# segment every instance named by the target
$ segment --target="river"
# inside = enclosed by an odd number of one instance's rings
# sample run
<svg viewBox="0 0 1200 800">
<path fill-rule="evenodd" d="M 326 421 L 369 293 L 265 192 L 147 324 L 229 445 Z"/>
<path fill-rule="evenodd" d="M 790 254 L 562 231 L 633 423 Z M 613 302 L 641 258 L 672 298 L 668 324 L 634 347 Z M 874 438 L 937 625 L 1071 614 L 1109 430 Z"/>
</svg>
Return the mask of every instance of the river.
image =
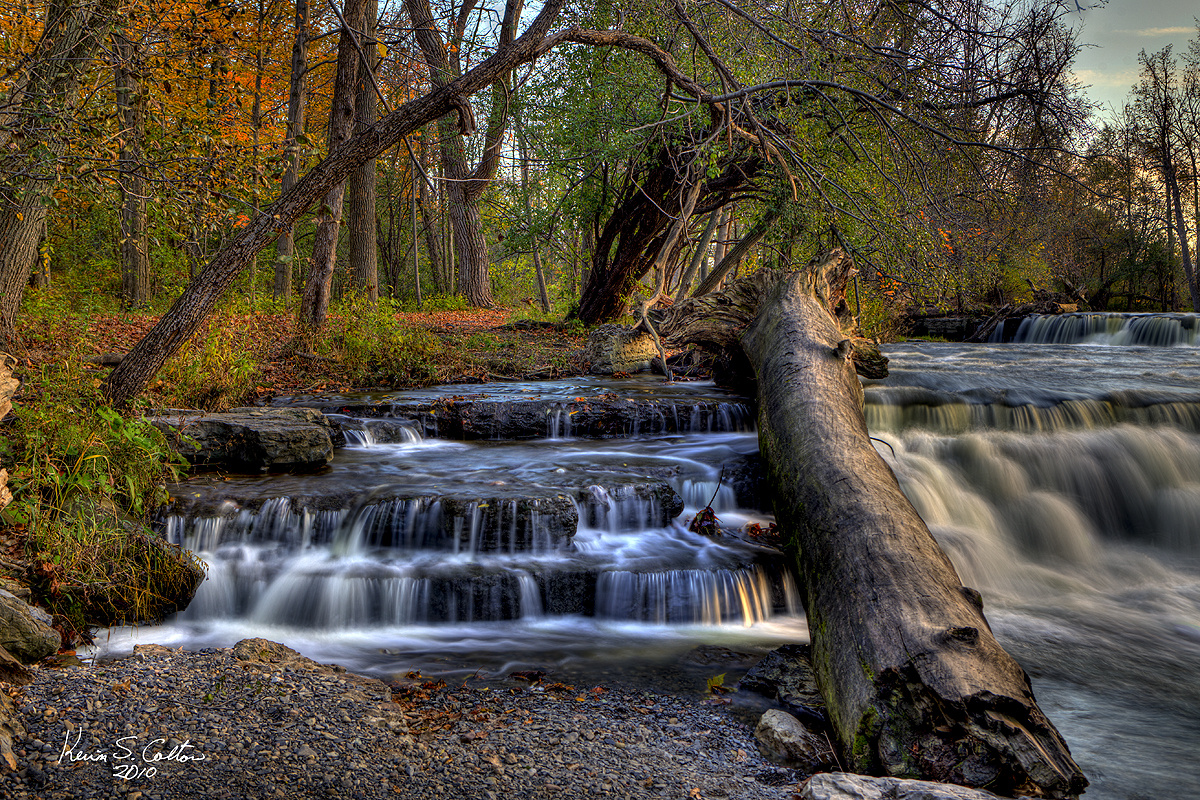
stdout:
<svg viewBox="0 0 1200 800">
<path fill-rule="evenodd" d="M 194 506 L 164 521 L 166 534 L 205 555 L 209 576 L 190 609 L 165 625 L 109 631 L 97 654 L 116 657 L 141 641 L 200 649 L 258 635 L 286 643 L 312 657 L 369 673 L 499 677 L 517 669 L 542 669 L 567 682 L 615 682 L 697 693 L 723 667 L 687 655 L 698 645 L 719 645 L 750 656 L 807 636 L 792 572 L 772 550 L 736 530 L 771 522 L 743 479 L 758 447 L 746 407 L 709 384 L 671 384 L 646 378 L 448 387 L 388 396 L 397 402 L 480 393 L 493 398 L 658 397 L 678 412 L 705 402 L 715 409 L 670 432 L 601 439 L 572 438 L 566 421 L 553 421 L 545 438 L 521 441 L 449 441 L 426 437 L 414 427 L 345 421 L 354 432 L 329 469 L 314 475 L 244 476 L 190 482 L 177 492 Z M 867 383 L 867 416 L 877 447 L 967 584 L 980 590 L 996 637 L 1030 673 L 1039 702 L 1062 732 L 1091 782 L 1088 798 L 1200 798 L 1200 511 L 1200 359 L 1194 346 L 1129 346 L 1107 339 L 1124 324 L 1089 324 L 1077 344 L 891 345 L 892 376 Z M 686 530 L 685 522 L 710 502 L 728 535 L 713 538 Z"/>
</svg>

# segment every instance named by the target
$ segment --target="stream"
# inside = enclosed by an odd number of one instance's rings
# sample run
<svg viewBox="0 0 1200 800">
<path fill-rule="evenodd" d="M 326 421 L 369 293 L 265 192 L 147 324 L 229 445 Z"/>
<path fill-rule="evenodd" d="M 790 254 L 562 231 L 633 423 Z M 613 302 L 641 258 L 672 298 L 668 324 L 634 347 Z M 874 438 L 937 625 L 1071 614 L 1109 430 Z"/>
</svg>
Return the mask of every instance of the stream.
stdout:
<svg viewBox="0 0 1200 800">
<path fill-rule="evenodd" d="M 396 394 L 324 399 L 328 405 L 407 403 L 461 396 L 547 401 L 547 434 L 534 439 L 450 441 L 405 421 L 338 416 L 347 441 L 327 470 L 313 474 L 199 477 L 176 488 L 176 504 L 161 524 L 167 536 L 203 555 L 210 573 L 189 609 L 161 626 L 111 630 L 99 639 L 98 657 L 116 657 L 147 641 L 198 650 L 257 635 L 285 643 L 315 659 L 371 674 L 501 677 L 517 669 L 541 669 L 566 682 L 614 683 L 698 694 L 709 677 L 738 671 L 778 644 L 808 639 L 793 571 L 780 554 L 745 531 L 771 523 L 754 481 L 758 444 L 749 407 L 709 384 L 583 378 L 553 382 L 444 387 Z M 866 381 L 867 418 L 876 446 L 968 585 L 981 590 L 992 630 L 1033 678 L 1035 693 L 1091 781 L 1087 798 L 1200 798 L 1200 481 L 1200 352 L 1191 343 L 1195 316 L 1066 315 L 1025 325 L 1017 342 L 980 345 L 913 343 L 886 346 L 893 373 L 885 381 Z M 605 395 L 656 402 L 660 423 L 604 439 L 573 436 L 563 402 Z M 713 538 L 688 531 L 687 520 L 710 503 L 727 533 Z"/>
</svg>

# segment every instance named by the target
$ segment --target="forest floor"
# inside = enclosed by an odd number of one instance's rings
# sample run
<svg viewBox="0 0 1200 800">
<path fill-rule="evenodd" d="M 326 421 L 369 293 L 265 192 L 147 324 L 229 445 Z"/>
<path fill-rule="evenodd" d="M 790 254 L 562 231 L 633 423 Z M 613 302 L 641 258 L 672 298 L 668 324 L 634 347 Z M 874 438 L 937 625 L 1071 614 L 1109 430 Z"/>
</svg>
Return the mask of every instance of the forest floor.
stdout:
<svg viewBox="0 0 1200 800">
<path fill-rule="evenodd" d="M 588 332 L 582 325 L 532 319 L 520 310 L 497 308 L 419 312 L 371 312 L 356 316 L 352 310 L 330 315 L 327 331 L 314 341 L 299 338 L 294 314 L 217 314 L 210 321 L 206 330 L 164 369 L 145 393 L 152 406 L 196 405 L 215 409 L 274 396 L 329 391 L 396 389 L 444 383 L 469 383 L 497 379 L 546 379 L 578 374 L 586 369 L 581 354 Z M 158 315 L 126 312 L 80 315 L 44 315 L 27 317 L 21 333 L 25 350 L 22 361 L 27 368 L 125 353 L 154 326 Z M 208 372 L 212 383 L 228 382 L 236 374 L 237 384 L 214 396 L 202 388 Z M 100 380 L 109 369 L 95 364 L 88 367 Z"/>
</svg>

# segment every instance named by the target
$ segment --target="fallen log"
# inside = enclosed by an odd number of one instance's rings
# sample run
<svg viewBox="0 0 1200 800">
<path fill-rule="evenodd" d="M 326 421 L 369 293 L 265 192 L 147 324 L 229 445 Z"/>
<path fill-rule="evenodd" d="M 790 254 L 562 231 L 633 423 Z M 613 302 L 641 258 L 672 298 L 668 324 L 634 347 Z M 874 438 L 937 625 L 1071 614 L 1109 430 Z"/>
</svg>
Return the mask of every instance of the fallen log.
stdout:
<svg viewBox="0 0 1200 800">
<path fill-rule="evenodd" d="M 984 617 L 979 592 L 965 587 L 869 439 L 863 414 L 864 394 L 855 372 L 879 368 L 867 342 L 858 336 L 843 295 L 852 261 L 838 250 L 789 276 L 762 271 L 732 284 L 725 292 L 675 306 L 661 325 L 673 346 L 696 340 L 709 346 L 738 344 L 757 382 L 759 437 L 778 523 L 798 561 L 811 637 L 814 670 L 847 763 L 857 772 L 957 783 L 1005 794 L 1059 798 L 1076 797 L 1088 784 L 1060 735 L 1038 707 L 1025 671 L 997 644 Z"/>
</svg>

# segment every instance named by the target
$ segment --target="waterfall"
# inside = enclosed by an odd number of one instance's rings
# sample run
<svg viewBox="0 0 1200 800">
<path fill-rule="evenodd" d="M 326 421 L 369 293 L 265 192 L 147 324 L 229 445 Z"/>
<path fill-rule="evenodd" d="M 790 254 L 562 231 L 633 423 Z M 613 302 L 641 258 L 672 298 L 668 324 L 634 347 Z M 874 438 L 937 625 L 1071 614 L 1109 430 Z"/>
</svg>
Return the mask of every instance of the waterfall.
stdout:
<svg viewBox="0 0 1200 800">
<path fill-rule="evenodd" d="M 1047 344 L 1068 344 L 1083 343 L 1117 345 L 1175 346 L 1196 344 L 1197 318 L 1196 314 L 1173 314 L 1091 313 L 1084 312 L 1056 315 L 1033 315 L 1022 320 L 1014 333 L 1006 336 L 1006 326 L 998 326 L 993 333 L 992 343 L 1005 342 Z"/>
</svg>

